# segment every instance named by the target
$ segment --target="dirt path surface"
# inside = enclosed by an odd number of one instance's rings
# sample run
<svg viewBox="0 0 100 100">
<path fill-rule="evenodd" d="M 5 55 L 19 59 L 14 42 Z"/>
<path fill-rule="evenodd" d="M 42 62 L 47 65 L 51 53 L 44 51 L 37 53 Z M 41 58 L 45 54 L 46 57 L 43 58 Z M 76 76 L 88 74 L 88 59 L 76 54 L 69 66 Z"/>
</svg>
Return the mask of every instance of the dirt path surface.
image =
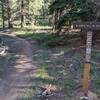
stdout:
<svg viewBox="0 0 100 100">
<path fill-rule="evenodd" d="M 27 88 L 31 86 L 30 78 L 30 74 L 32 71 L 33 73 L 36 68 L 32 63 L 32 53 L 31 46 L 27 41 L 23 39 L 17 38 L 18 42 L 17 40 L 15 44 L 14 42 L 15 46 L 16 44 L 15 49 L 19 49 L 18 50 L 17 52 L 19 52 L 15 55 L 17 59 L 16 60 L 14 63 L 12 60 L 12 64 L 10 64 L 8 65 L 5 77 L 1 80 L 0 81 L 0 100 L 20 100 L 20 99 L 24 93 L 25 92 L 25 88 Z M 21 47 L 20 48 L 20 49 L 17 48 Z"/>
</svg>

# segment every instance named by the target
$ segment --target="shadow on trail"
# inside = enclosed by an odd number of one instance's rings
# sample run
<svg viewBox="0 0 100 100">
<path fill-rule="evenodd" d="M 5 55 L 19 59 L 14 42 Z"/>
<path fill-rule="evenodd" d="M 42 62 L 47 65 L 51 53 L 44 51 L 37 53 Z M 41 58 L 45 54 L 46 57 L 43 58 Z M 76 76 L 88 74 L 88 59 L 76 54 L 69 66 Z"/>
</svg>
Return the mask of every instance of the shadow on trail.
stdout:
<svg viewBox="0 0 100 100">
<path fill-rule="evenodd" d="M 8 62 L 4 71 L 4 74 L 2 80 L 0 84 L 1 84 L 0 93 L 0 100 L 16 100 L 17 96 L 19 99 L 24 93 L 26 88 L 29 89 L 32 85 L 30 79 L 30 73 L 33 73 L 36 69 L 35 65 L 33 65 L 32 60 L 31 48 L 30 44 L 26 41 L 17 37 L 13 36 L 0 34 L 0 36 L 3 40 L 5 45 L 8 46 L 8 51 L 7 58 Z M 21 87 L 24 87 L 22 90 Z M 19 87 L 21 88 L 16 88 Z M 21 90 L 21 95 L 20 93 Z"/>
</svg>

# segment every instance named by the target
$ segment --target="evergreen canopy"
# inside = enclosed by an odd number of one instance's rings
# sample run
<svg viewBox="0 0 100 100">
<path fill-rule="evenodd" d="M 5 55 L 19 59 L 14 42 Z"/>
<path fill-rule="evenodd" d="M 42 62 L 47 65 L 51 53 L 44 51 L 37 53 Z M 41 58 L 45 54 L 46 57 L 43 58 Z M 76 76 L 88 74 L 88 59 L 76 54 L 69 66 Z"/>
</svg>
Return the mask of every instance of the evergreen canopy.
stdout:
<svg viewBox="0 0 100 100">
<path fill-rule="evenodd" d="M 66 24 L 70 24 L 72 22 L 77 20 L 88 21 L 92 21 L 96 19 L 96 7 L 95 3 L 90 0 L 55 0 L 54 3 L 53 1 L 49 7 L 49 10 L 50 14 L 56 13 L 54 12 L 60 13 L 59 19 L 56 23 L 58 28 L 59 28 Z"/>
</svg>

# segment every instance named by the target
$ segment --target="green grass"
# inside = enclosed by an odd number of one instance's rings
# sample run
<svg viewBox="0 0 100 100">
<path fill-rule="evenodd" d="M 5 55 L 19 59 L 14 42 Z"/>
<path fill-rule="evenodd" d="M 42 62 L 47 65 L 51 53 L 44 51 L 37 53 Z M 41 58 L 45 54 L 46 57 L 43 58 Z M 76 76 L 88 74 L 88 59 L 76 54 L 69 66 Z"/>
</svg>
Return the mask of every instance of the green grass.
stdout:
<svg viewBox="0 0 100 100">
<path fill-rule="evenodd" d="M 33 56 L 33 60 L 36 64 L 37 68 L 38 68 L 34 74 L 32 74 L 31 78 L 35 84 L 31 89 L 33 94 L 34 95 L 27 94 L 26 92 L 27 97 L 21 100 L 37 100 L 36 97 L 37 94 L 41 91 L 42 91 L 42 88 L 45 88 L 46 85 L 50 85 L 55 86 L 59 89 L 56 91 L 60 92 L 58 91 L 63 91 L 63 93 L 61 94 L 66 93 L 64 94 L 65 96 L 63 96 L 65 97 L 62 99 L 67 100 L 65 99 L 64 99 L 65 98 L 69 98 L 65 94 L 67 94 L 69 94 L 73 92 L 74 87 L 77 86 L 78 82 L 75 80 L 70 78 L 67 74 L 67 69 L 66 67 L 68 66 L 63 66 L 64 62 L 68 59 L 64 59 L 63 53 L 60 52 L 65 52 L 69 51 L 69 48 L 65 47 L 60 47 L 62 48 L 56 47 L 58 48 L 52 49 L 55 51 L 51 51 L 53 50 L 49 48 L 49 49 L 44 48 L 40 47 L 38 48 L 40 49 L 35 52 L 34 52 Z M 61 55 L 57 57 L 58 58 L 52 57 L 56 54 Z"/>
<path fill-rule="evenodd" d="M 70 47 L 70 43 L 68 46 L 68 39 L 69 39 L 75 36 L 66 36 L 68 37 L 63 36 L 59 36 L 52 34 L 39 33 L 25 32 L 27 33 L 23 34 L 18 35 L 18 36 L 26 38 L 30 37 L 34 40 L 35 40 L 42 44 L 41 45 L 39 49 L 34 55 L 33 53 L 33 62 L 34 60 L 38 68 L 36 72 L 36 73 L 31 76 L 33 81 L 35 82 L 35 85 L 32 87 L 31 92 L 34 93 L 30 96 L 31 93 L 29 94 L 26 93 L 26 96 L 29 96 L 23 99 L 24 100 L 37 100 L 36 98 L 36 94 L 38 94 L 45 86 L 46 85 L 51 84 L 59 89 L 59 88 L 66 94 L 64 98 L 63 99 L 68 97 L 67 93 L 68 94 L 72 94 L 71 93 L 76 90 L 74 90 L 77 85 L 81 84 L 80 79 L 78 79 L 77 78 L 81 78 L 83 72 L 83 68 L 84 64 L 82 63 L 85 61 L 82 61 L 77 72 L 74 74 L 79 74 L 75 76 L 74 76 L 76 79 L 70 77 L 71 73 L 70 75 L 68 75 L 67 66 L 63 66 L 67 60 L 68 59 L 63 58 L 63 53 L 70 51 L 71 51 Z M 96 82 L 96 85 L 97 91 L 100 91 L 100 83 L 98 78 L 97 78 L 99 75 L 100 77 L 99 73 L 96 72 L 99 70 L 97 70 L 95 65 L 92 65 L 91 68 L 91 79 Z M 71 57 L 73 57 L 79 60 L 83 60 L 85 54 L 81 54 L 84 52 L 78 51 Z M 100 61 L 99 58 L 100 58 L 100 54 L 98 53 L 92 52 L 92 60 L 96 61 L 96 62 Z M 65 46 L 61 46 L 60 48 L 59 44 L 53 44 L 58 42 L 60 41 L 61 43 L 64 39 L 63 43 L 64 41 L 66 44 L 66 48 Z M 54 47 L 52 50 L 52 48 L 48 48 L 48 44 L 49 46 L 50 47 Z M 78 63 L 73 67 L 78 66 L 79 63 Z M 58 56 L 54 57 L 55 55 L 59 55 Z M 66 65 L 68 65 L 67 63 Z M 94 76 L 98 76 L 96 77 Z M 65 100 L 67 100 L 66 98 Z M 52 44 L 54 45 L 51 45 Z"/>
<path fill-rule="evenodd" d="M 37 73 L 35 73 L 31 76 L 33 81 L 34 83 L 35 81 L 35 85 L 31 88 L 31 92 L 34 94 L 32 95 L 25 93 L 27 94 L 25 95 L 29 97 L 27 99 L 25 98 L 21 100 L 39 100 L 36 97 L 36 95 L 43 89 L 41 88 L 45 88 L 46 85 L 51 84 L 54 86 L 55 86 L 59 89 L 57 90 L 60 91 L 59 88 L 60 88 L 62 92 L 61 96 L 64 92 L 65 96 L 63 96 L 63 100 L 67 100 L 67 98 L 69 98 L 68 94 L 69 95 L 72 94 L 75 90 L 76 87 L 80 84 L 81 84 L 81 83 L 80 79 L 77 78 L 81 78 L 81 77 L 83 70 L 83 65 L 84 67 L 83 63 L 84 61 L 79 65 L 79 69 L 78 70 L 75 74 L 76 75 L 75 77 L 76 79 L 70 77 L 71 74 L 70 72 L 70 75 L 68 75 L 67 66 L 63 66 L 65 62 L 67 63 L 67 58 L 66 60 L 63 56 L 63 53 L 60 52 L 67 52 L 72 50 L 67 46 L 65 47 L 58 47 L 51 49 L 50 47 L 49 49 L 45 47 L 46 48 L 39 47 L 39 50 L 36 51 L 34 55 L 33 53 L 33 61 L 38 64 L 36 64 L 38 68 L 36 72 Z M 99 75 L 100 74 L 96 73 L 97 70 L 97 69 L 94 70 L 95 65 L 92 65 L 91 73 L 91 77 L 96 83 L 96 87 L 99 94 L 100 88 L 100 82 L 95 76 L 95 72 L 97 75 L 98 77 Z M 84 54 L 83 54 L 78 51 L 71 57 L 78 59 L 78 60 L 82 60 L 84 56 Z M 94 58 L 100 55 L 96 54 L 93 51 L 93 58 Z M 73 66 L 73 67 L 78 66 L 78 63 Z M 57 57 L 54 57 L 54 55 L 57 55 Z M 69 63 L 67 64 L 64 65 L 69 65 Z M 74 61 L 73 63 L 75 63 Z M 64 99 L 65 97 L 66 99 Z"/>
<path fill-rule="evenodd" d="M 56 34 L 46 33 L 39 33 L 25 32 L 27 33 L 18 34 L 17 36 L 24 38 L 30 37 L 34 40 L 40 42 L 38 43 L 42 44 L 42 46 L 46 47 L 44 46 L 49 47 L 54 47 L 59 46 L 66 45 L 70 42 L 68 42 L 68 38 L 67 37 L 62 35 L 63 36 L 54 35 Z"/>
</svg>

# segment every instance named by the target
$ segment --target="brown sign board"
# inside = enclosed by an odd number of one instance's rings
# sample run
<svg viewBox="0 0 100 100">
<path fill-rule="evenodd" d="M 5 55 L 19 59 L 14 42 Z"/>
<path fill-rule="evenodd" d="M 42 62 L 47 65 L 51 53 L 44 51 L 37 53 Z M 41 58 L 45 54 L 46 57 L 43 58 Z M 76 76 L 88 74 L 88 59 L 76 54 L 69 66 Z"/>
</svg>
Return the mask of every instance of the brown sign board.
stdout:
<svg viewBox="0 0 100 100">
<path fill-rule="evenodd" d="M 92 30 L 100 30 L 100 22 L 73 22 L 73 29 L 79 29 Z"/>
</svg>

